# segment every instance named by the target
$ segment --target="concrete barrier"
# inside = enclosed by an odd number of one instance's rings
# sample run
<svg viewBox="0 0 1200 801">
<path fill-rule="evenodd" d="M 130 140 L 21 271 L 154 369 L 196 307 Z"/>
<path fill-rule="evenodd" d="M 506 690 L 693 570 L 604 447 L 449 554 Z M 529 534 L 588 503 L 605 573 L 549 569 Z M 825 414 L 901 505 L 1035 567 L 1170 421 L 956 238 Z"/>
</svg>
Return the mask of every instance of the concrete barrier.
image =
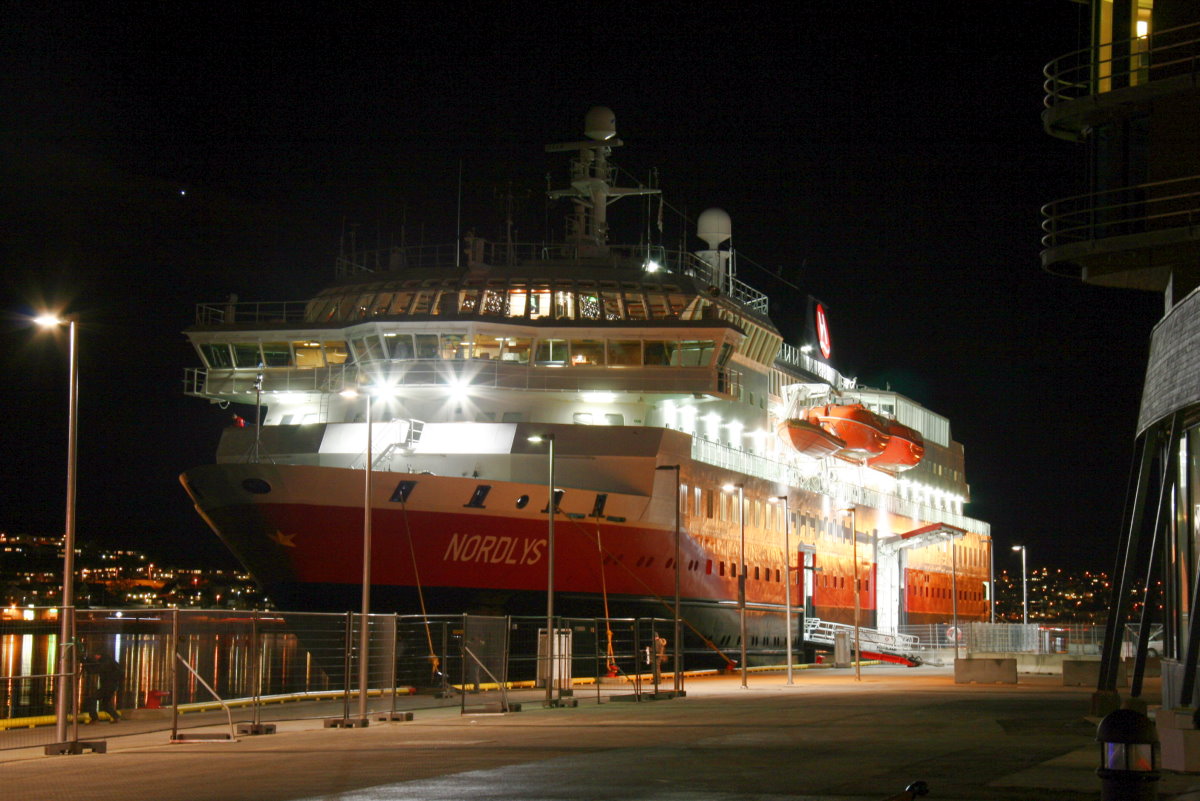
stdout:
<svg viewBox="0 0 1200 801">
<path fill-rule="evenodd" d="M 1017 684 L 1017 670 L 1015 658 L 969 658 L 967 659 L 956 659 L 954 663 L 955 673 L 955 683 L 1000 683 Z"/>
<path fill-rule="evenodd" d="M 1063 686 L 1081 686 L 1095 688 L 1098 684 L 1101 664 L 1100 660 L 1063 660 L 1062 665 Z M 1128 672 L 1125 664 L 1119 662 L 1117 666 L 1116 687 L 1128 687 Z"/>
</svg>

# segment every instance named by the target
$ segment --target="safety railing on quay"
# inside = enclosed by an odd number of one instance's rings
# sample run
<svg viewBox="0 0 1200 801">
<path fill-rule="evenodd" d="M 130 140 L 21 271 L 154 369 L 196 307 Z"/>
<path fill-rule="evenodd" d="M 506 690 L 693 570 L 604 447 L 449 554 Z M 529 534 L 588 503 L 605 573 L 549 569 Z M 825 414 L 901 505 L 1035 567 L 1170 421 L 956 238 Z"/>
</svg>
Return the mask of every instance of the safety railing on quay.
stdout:
<svg viewBox="0 0 1200 801">
<path fill-rule="evenodd" d="M 213 724 L 213 719 L 253 723 L 304 718 L 354 718 L 360 713 L 359 660 L 361 614 L 159 609 L 83 609 L 76 612 L 76 641 L 81 669 L 72 683 L 77 689 L 67 714 L 94 737 L 121 731 L 89 724 L 109 720 L 110 701 L 122 718 L 140 721 L 141 730 L 188 728 Z M 568 698 L 583 700 L 654 693 L 673 682 L 672 621 L 641 619 L 555 619 L 554 684 L 547 690 L 549 667 L 545 618 L 379 615 L 368 616 L 366 709 L 369 716 L 437 706 L 461 706 L 464 712 L 485 704 L 507 712 L 516 703 Z M 61 644 L 53 623 L 0 620 L 0 663 L 15 675 L 0 676 L 0 750 L 51 744 L 55 733 L 55 669 Z M 95 667 L 104 659 L 120 665 L 116 691 L 104 694 Z"/>
</svg>

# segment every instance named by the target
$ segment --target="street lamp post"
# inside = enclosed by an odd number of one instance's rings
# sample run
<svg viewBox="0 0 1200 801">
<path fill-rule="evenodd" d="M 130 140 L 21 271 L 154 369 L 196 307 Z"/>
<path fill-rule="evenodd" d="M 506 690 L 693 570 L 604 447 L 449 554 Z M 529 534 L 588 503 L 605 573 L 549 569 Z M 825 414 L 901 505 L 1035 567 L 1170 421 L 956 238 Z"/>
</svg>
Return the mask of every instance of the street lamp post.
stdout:
<svg viewBox="0 0 1200 801">
<path fill-rule="evenodd" d="M 547 551 L 548 564 L 547 571 L 547 609 L 546 613 L 547 627 L 547 679 L 544 705 L 548 707 L 555 706 L 553 692 L 556 676 L 554 657 L 555 653 L 554 609 L 555 536 L 554 526 L 556 509 L 555 486 L 555 437 L 553 433 L 542 435 L 535 435 L 528 437 L 528 441 L 533 443 L 548 442 L 548 498 L 547 509 L 548 519 L 547 534 L 548 538 Z"/>
<path fill-rule="evenodd" d="M 363 538 L 361 611 L 358 676 L 359 694 L 359 726 L 369 726 L 367 705 L 369 674 L 369 627 L 372 551 L 372 512 L 371 495 L 372 465 L 372 392 L 367 388 L 361 393 L 365 399 L 365 410 L 367 431 L 364 473 L 363 518 Z M 343 397 L 352 398 L 357 397 L 360 393 L 354 390 L 348 390 L 342 393 Z"/>
<path fill-rule="evenodd" d="M 68 448 L 62 594 L 60 609 L 60 633 L 56 704 L 56 723 L 55 734 L 57 743 L 67 743 L 68 720 L 73 719 L 74 695 L 73 680 L 77 658 L 74 640 L 74 565 L 76 510 L 78 402 L 78 360 L 76 322 L 74 318 L 61 318 L 46 313 L 35 320 L 43 329 L 67 324 L 69 349 L 68 412 Z"/>
<path fill-rule="evenodd" d="M 674 618 L 673 651 L 673 691 L 678 696 L 682 689 L 682 671 L 680 659 L 681 651 L 680 581 L 680 572 L 681 502 L 681 464 L 657 466 L 656 470 L 673 470 L 675 474 L 675 515 L 674 546 L 674 606 L 673 610 Z"/>
<path fill-rule="evenodd" d="M 738 586 L 739 625 L 741 685 L 741 689 L 748 689 L 747 678 L 747 666 L 746 645 L 747 641 L 746 620 L 746 584 L 747 570 L 745 560 L 745 518 L 744 485 L 742 483 L 723 486 L 726 491 L 737 489 L 740 533 L 740 544 Z"/>
<path fill-rule="evenodd" d="M 785 545 L 785 618 L 787 665 L 787 685 L 793 685 L 793 648 L 791 599 L 792 593 L 792 569 L 791 565 L 792 557 L 789 538 L 789 516 L 788 499 L 787 495 L 777 496 L 776 500 L 783 504 Z"/>
<path fill-rule="evenodd" d="M 1026 546 L 1022 545 L 1015 545 L 1011 547 L 1013 551 L 1020 551 L 1021 555 L 1022 569 L 1022 592 L 1023 624 L 1028 625 L 1028 603 L 1027 580 L 1027 560 Z"/>
<path fill-rule="evenodd" d="M 854 625 L 855 675 L 856 681 L 861 681 L 860 610 L 859 571 L 857 542 L 858 538 L 856 524 L 856 506 L 852 506 L 844 510 L 850 514 L 852 547 L 854 607 Z"/>
</svg>

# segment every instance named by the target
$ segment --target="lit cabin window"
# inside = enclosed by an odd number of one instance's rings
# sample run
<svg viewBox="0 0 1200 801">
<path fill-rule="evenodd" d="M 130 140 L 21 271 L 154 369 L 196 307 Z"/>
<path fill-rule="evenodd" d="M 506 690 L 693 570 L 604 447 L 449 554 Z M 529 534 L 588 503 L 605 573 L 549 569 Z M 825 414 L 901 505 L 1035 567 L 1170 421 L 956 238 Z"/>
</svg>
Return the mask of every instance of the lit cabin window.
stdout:
<svg viewBox="0 0 1200 801">
<path fill-rule="evenodd" d="M 508 291 L 508 316 L 513 317 L 522 318 L 526 316 L 527 308 L 527 294 L 525 289 L 513 289 Z"/>
<path fill-rule="evenodd" d="M 288 367 L 292 366 L 292 350 L 286 342 L 263 342 L 263 365 L 267 367 Z"/>
<path fill-rule="evenodd" d="M 226 369 L 232 367 L 233 365 L 230 349 L 228 344 L 206 344 L 199 347 L 204 360 L 211 369 Z"/>
<path fill-rule="evenodd" d="M 528 364 L 533 341 L 532 338 L 519 337 L 515 338 L 505 338 L 502 359 L 507 362 L 515 362 L 521 364 Z"/>
<path fill-rule="evenodd" d="M 607 363 L 611 366 L 640 366 L 642 362 L 641 340 L 617 340 L 609 339 L 607 343 Z"/>
<path fill-rule="evenodd" d="M 441 334 L 441 357 L 446 360 L 461 360 L 469 358 L 471 350 L 471 342 L 464 334 L 452 333 L 452 334 Z"/>
<path fill-rule="evenodd" d="M 551 292 L 547 289 L 530 290 L 528 297 L 529 311 L 528 315 L 530 319 L 536 319 L 551 315 Z"/>
<path fill-rule="evenodd" d="M 580 293 L 578 296 L 578 319 L 595 320 L 601 319 L 601 306 L 599 297 L 595 292 L 589 293 Z"/>
<path fill-rule="evenodd" d="M 557 366 L 567 363 L 567 340 L 555 339 L 539 339 L 537 343 L 535 363 L 540 366 Z"/>
<path fill-rule="evenodd" d="M 326 341 L 324 344 L 325 358 L 328 364 L 333 365 L 345 364 L 349 359 L 349 353 L 345 341 Z"/>
<path fill-rule="evenodd" d="M 485 291 L 479 314 L 487 316 L 504 316 L 506 312 L 505 304 L 506 296 L 504 292 L 500 290 L 490 289 Z"/>
<path fill-rule="evenodd" d="M 386 334 L 385 336 L 390 357 L 397 360 L 409 360 L 415 358 L 415 353 L 411 334 Z"/>
<path fill-rule="evenodd" d="M 624 318 L 622 299 L 620 293 L 615 291 L 601 291 L 600 296 L 603 319 L 611 321 L 620 320 Z"/>
<path fill-rule="evenodd" d="M 571 364 L 575 366 L 589 366 L 604 365 L 604 340 L 592 339 L 584 340 L 571 340 Z"/>
<path fill-rule="evenodd" d="M 318 368 L 324 366 L 324 361 L 321 343 L 316 341 L 295 341 L 291 343 L 296 366 L 300 368 Z"/>
<path fill-rule="evenodd" d="M 474 337 L 474 346 L 473 357 L 477 359 L 494 360 L 499 360 L 501 355 L 504 341 L 503 337 L 492 336 L 488 335 L 478 335 Z"/>
<path fill-rule="evenodd" d="M 232 346 L 235 362 L 235 367 L 240 368 L 257 368 L 262 361 L 262 358 L 257 341 L 250 343 L 234 343 Z"/>
<path fill-rule="evenodd" d="M 641 293 L 633 293 L 627 292 L 625 295 L 625 308 L 627 319 L 634 320 L 643 320 L 647 319 L 647 312 L 644 297 Z"/>
<path fill-rule="evenodd" d="M 554 294 L 554 315 L 556 319 L 563 319 L 570 320 L 575 318 L 575 296 L 573 292 L 569 291 L 556 291 Z"/>
<path fill-rule="evenodd" d="M 434 359 L 438 358 L 438 336 L 435 334 L 415 334 L 416 357 L 419 359 Z"/>
<path fill-rule="evenodd" d="M 711 363 L 714 350 L 714 341 L 681 341 L 672 361 L 672 365 L 688 367 L 707 366 Z"/>
</svg>

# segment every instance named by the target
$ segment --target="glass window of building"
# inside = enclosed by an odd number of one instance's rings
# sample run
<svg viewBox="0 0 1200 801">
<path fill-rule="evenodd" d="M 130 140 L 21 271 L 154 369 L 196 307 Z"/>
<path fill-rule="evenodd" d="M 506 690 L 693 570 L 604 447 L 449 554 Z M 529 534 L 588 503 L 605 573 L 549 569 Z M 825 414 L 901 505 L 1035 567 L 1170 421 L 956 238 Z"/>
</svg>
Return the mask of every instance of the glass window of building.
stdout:
<svg viewBox="0 0 1200 801">
<path fill-rule="evenodd" d="M 571 291 L 567 291 L 559 290 L 554 293 L 554 315 L 556 319 L 574 319 L 575 307 L 575 294 Z"/>
<path fill-rule="evenodd" d="M 300 368 L 318 368 L 324 366 L 323 350 L 319 341 L 300 340 L 291 342 L 296 366 Z"/>
<path fill-rule="evenodd" d="M 620 293 L 616 291 L 603 291 L 601 294 L 601 299 L 603 319 L 608 320 L 619 320 L 623 319 L 622 301 Z"/>
<path fill-rule="evenodd" d="M 262 358 L 257 342 L 245 342 L 241 343 L 233 343 L 232 347 L 235 360 L 235 367 L 240 368 L 257 368 L 262 362 Z"/>
<path fill-rule="evenodd" d="M 638 366 L 642 365 L 641 341 L 637 339 L 627 340 L 620 340 L 608 339 L 607 344 L 607 363 L 611 366 Z"/>
<path fill-rule="evenodd" d="M 476 289 L 465 289 L 459 293 L 458 306 L 457 311 L 461 314 L 474 314 L 478 311 L 480 290 Z"/>
<path fill-rule="evenodd" d="M 591 366 L 604 365 L 604 341 L 597 339 L 571 340 L 571 364 L 575 366 Z"/>
<path fill-rule="evenodd" d="M 349 359 L 349 355 L 346 342 L 342 341 L 326 341 L 324 344 L 325 358 L 328 364 L 333 365 L 338 365 L 346 363 Z"/>
<path fill-rule="evenodd" d="M 410 313 L 414 315 L 423 315 L 430 314 L 436 292 L 431 289 L 423 289 L 417 292 Z"/>
<path fill-rule="evenodd" d="M 205 344 L 200 347 L 203 358 L 210 369 L 226 369 L 232 367 L 233 365 L 230 349 L 228 344 Z"/>
<path fill-rule="evenodd" d="M 527 291 L 523 288 L 517 288 L 508 290 L 508 316 L 522 318 L 526 316 L 527 308 Z"/>
<path fill-rule="evenodd" d="M 499 360 L 501 355 L 504 338 L 496 336 L 483 334 L 478 334 L 473 338 L 474 344 L 473 352 L 474 358 L 483 359 Z"/>
<path fill-rule="evenodd" d="M 679 343 L 671 341 L 647 340 L 644 344 L 644 364 L 648 366 L 670 366 Z"/>
<path fill-rule="evenodd" d="M 532 345 L 532 338 L 524 337 L 511 337 L 505 339 L 502 360 L 508 362 L 515 362 L 521 364 L 528 364 Z"/>
<path fill-rule="evenodd" d="M 542 317 L 550 316 L 552 312 L 551 305 L 552 300 L 551 293 L 548 289 L 535 289 L 530 291 L 528 296 L 529 310 L 529 319 L 538 319 Z"/>
<path fill-rule="evenodd" d="M 292 359 L 290 345 L 286 342 L 266 342 L 262 344 L 263 362 L 266 367 L 287 367 L 292 365 Z"/>
<path fill-rule="evenodd" d="M 565 364 L 567 360 L 567 341 L 560 339 L 538 339 L 537 344 L 535 362 L 538 366 L 552 366 Z"/>
<path fill-rule="evenodd" d="M 672 364 L 687 367 L 708 366 L 711 362 L 714 350 L 714 341 L 683 341 L 678 344 L 678 349 L 674 355 Z"/>
<path fill-rule="evenodd" d="M 604 413 L 605 424 L 609 425 L 624 426 L 624 419 L 622 414 L 616 413 Z"/>
<path fill-rule="evenodd" d="M 415 334 L 416 354 L 416 358 L 421 359 L 434 359 L 438 358 L 438 336 L 435 334 Z"/>
<path fill-rule="evenodd" d="M 580 292 L 577 299 L 578 305 L 578 319 L 595 320 L 601 319 L 601 306 L 598 294 L 594 292 Z"/>
<path fill-rule="evenodd" d="M 490 289 L 484 292 L 480 310 L 480 315 L 491 316 L 504 316 L 506 312 L 506 295 L 502 290 Z"/>
<path fill-rule="evenodd" d="M 412 335 L 405 333 L 386 333 L 385 337 L 389 354 L 392 359 L 405 360 L 410 360 L 415 358 L 415 353 L 412 339 Z"/>
<path fill-rule="evenodd" d="M 470 357 L 471 343 L 464 334 L 458 333 L 445 333 L 441 335 L 441 357 L 446 360 L 462 360 Z"/>
</svg>

